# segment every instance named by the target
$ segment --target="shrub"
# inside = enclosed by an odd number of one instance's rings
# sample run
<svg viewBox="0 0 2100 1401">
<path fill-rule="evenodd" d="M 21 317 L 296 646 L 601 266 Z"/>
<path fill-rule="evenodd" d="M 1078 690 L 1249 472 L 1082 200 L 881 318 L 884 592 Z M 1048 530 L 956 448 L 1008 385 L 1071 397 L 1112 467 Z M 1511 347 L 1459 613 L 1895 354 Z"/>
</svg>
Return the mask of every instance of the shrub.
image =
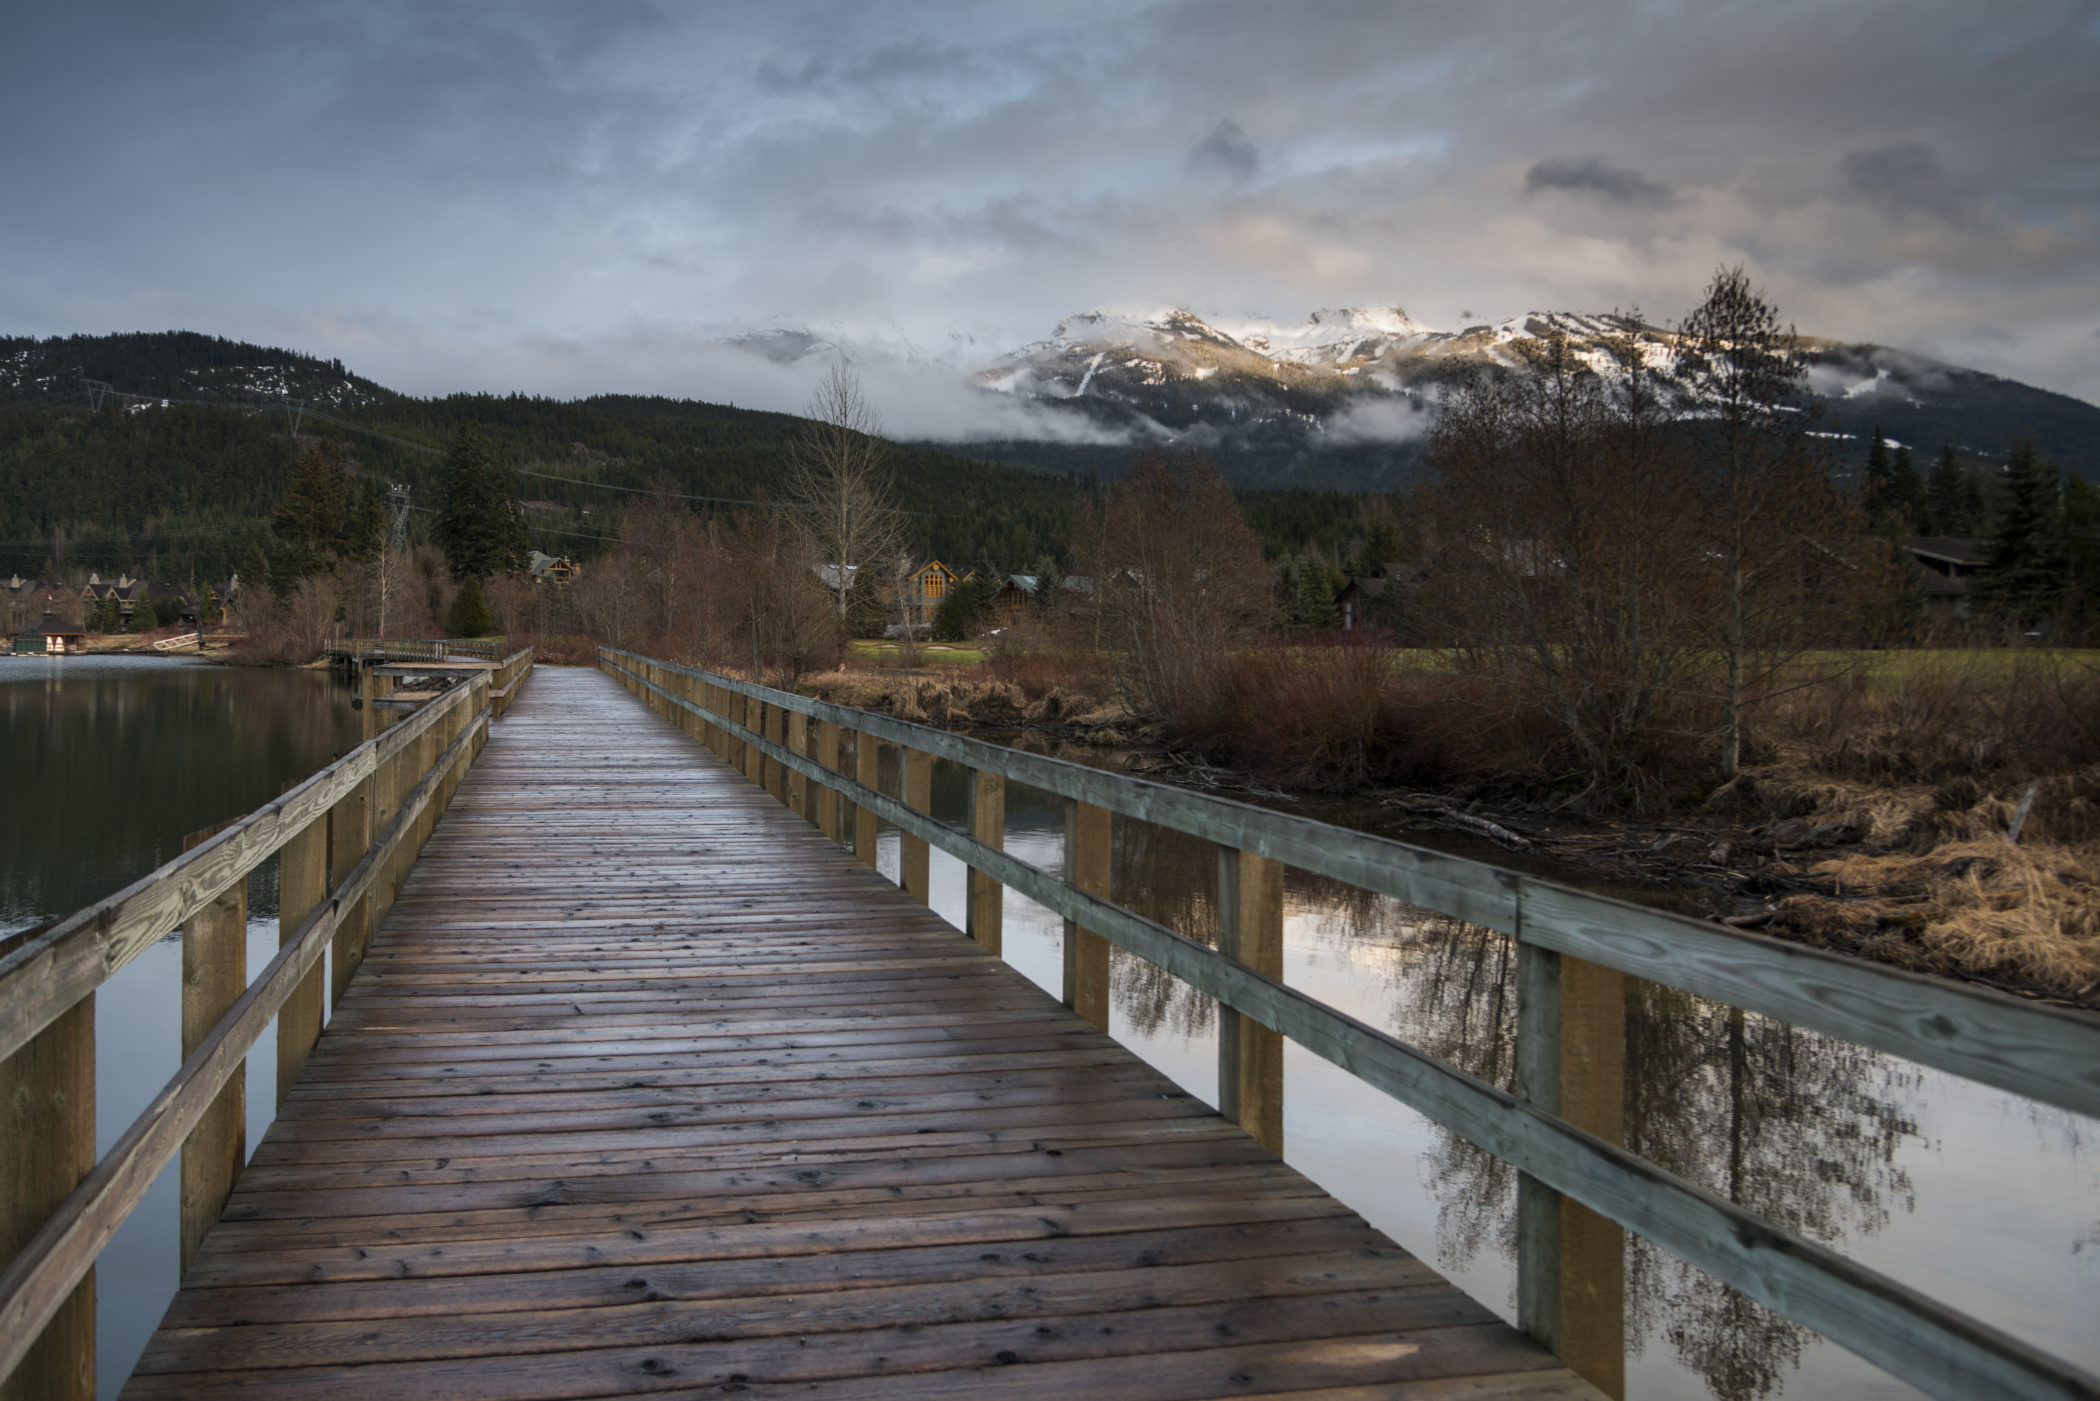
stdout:
<svg viewBox="0 0 2100 1401">
<path fill-rule="evenodd" d="M 493 614 L 485 594 L 478 580 L 470 575 L 462 583 L 453 600 L 447 616 L 447 632 L 454 637 L 465 638 L 486 636 L 493 632 L 495 624 Z"/>
</svg>

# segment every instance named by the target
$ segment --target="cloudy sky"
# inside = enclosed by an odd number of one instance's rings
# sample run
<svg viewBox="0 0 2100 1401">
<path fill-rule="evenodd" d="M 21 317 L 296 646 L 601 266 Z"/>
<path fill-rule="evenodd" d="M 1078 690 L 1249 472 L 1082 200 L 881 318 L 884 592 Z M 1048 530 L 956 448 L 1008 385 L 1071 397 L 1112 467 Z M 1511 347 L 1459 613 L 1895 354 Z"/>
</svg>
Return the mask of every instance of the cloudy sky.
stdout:
<svg viewBox="0 0 2100 1401">
<path fill-rule="evenodd" d="M 1717 264 L 1742 262 L 1805 332 L 1895 344 L 2100 401 L 2100 5 L 2039 0 L 1757 0 L 1486 0 L 1344 4 L 1280 0 L 691 4 L 618 0 L 577 3 L 18 3 L 0 30 L 0 334 L 188 328 L 328 355 L 402 390 L 650 391 L 794 407 L 800 384 L 708 343 L 738 328 L 788 323 L 972 365 L 1051 330 L 1063 315 L 1105 304 L 1176 302 L 1203 311 L 1294 319 L 1319 306 L 1391 303 L 1438 327 L 1553 307 L 1681 317 Z M 893 428 L 932 428 L 943 409 L 899 392 Z"/>
</svg>

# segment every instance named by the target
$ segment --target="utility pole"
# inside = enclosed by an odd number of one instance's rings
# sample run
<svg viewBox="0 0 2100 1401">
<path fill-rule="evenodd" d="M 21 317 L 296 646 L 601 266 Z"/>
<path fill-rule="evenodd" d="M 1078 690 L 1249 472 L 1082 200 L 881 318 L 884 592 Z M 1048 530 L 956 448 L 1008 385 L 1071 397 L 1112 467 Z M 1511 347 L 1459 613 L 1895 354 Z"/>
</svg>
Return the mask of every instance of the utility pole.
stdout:
<svg viewBox="0 0 2100 1401">
<path fill-rule="evenodd" d="M 388 504 L 391 515 L 391 547 L 398 551 L 405 552 L 407 548 L 407 525 L 411 504 L 412 486 L 402 483 L 391 483 L 387 495 Z"/>
</svg>

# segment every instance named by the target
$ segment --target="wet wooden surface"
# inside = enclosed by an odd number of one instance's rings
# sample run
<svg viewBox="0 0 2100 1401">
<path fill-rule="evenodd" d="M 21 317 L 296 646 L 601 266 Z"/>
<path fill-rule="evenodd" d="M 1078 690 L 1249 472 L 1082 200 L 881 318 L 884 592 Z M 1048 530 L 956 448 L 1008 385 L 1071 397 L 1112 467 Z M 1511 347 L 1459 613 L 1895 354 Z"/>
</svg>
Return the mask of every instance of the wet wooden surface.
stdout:
<svg viewBox="0 0 2100 1401">
<path fill-rule="evenodd" d="M 1595 1395 L 1552 1359 L 1249 1138 L 861 864 L 596 671 L 541 668 L 468 776 L 123 1393 L 126 1397 L 487 1398 L 777 1394 L 801 1397 L 1531 1397 Z"/>
</svg>

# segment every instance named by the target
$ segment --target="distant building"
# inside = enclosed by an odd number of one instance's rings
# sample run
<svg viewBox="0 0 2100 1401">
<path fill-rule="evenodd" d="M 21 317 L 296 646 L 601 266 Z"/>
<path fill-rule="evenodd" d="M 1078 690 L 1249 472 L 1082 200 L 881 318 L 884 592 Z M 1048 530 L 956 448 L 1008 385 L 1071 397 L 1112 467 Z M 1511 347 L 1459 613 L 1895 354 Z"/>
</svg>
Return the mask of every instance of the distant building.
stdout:
<svg viewBox="0 0 2100 1401">
<path fill-rule="evenodd" d="M 164 623 L 195 623 L 198 611 L 197 600 L 186 591 L 176 586 L 162 583 L 152 583 L 123 574 L 113 581 L 103 580 L 93 572 L 81 593 L 82 605 L 91 615 L 98 605 L 115 604 L 120 627 L 129 627 L 141 603 L 150 600 Z"/>
<path fill-rule="evenodd" d="M 569 556 L 551 556 L 535 549 L 528 553 L 528 572 L 533 584 L 570 584 L 580 575 L 580 568 Z"/>
<path fill-rule="evenodd" d="M 1035 599 L 1040 581 L 1036 575 L 1009 574 L 1002 576 L 991 600 L 992 613 L 1003 623 L 1009 623 L 1020 615 L 1029 602 Z"/>
<path fill-rule="evenodd" d="M 27 627 L 52 608 L 54 586 L 14 574 L 0 588 L 0 611 L 4 611 L 5 627 L 11 634 Z"/>
<path fill-rule="evenodd" d="M 903 593 L 904 623 L 915 631 L 930 627 L 941 606 L 957 586 L 975 575 L 959 573 L 935 558 L 919 566 L 906 575 L 902 584 Z"/>
<path fill-rule="evenodd" d="M 1912 537 L 1907 546 L 1918 567 L 1918 587 L 1929 617 L 1939 621 L 1968 618 L 1972 607 L 1971 595 L 1975 580 L 1989 567 L 1989 541 L 1979 539 L 1946 537 Z"/>
<path fill-rule="evenodd" d="M 1371 627 L 1397 627 L 1403 610 L 1404 595 L 1415 581 L 1401 562 L 1386 562 L 1374 566 L 1368 574 L 1351 577 L 1336 596 L 1343 631 L 1352 632 Z"/>
<path fill-rule="evenodd" d="M 17 654 L 63 655 L 83 651 L 85 639 L 83 630 L 61 622 L 53 615 L 47 613 L 39 624 L 19 631 L 12 637 L 12 650 Z"/>
</svg>

